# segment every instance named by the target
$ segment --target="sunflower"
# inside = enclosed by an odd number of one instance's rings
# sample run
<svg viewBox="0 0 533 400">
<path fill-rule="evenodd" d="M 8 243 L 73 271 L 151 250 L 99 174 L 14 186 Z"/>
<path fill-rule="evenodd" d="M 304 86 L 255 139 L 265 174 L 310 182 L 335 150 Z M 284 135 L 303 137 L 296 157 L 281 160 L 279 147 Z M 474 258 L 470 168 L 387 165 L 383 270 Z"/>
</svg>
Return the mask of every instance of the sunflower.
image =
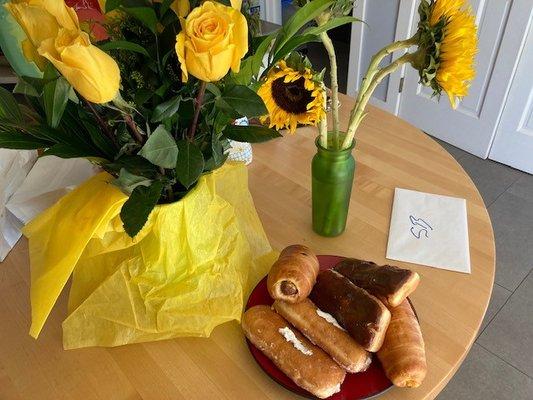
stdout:
<svg viewBox="0 0 533 400">
<path fill-rule="evenodd" d="M 289 128 L 290 133 L 294 133 L 298 125 L 316 125 L 325 115 L 325 108 L 323 90 L 319 82 L 313 81 L 314 75 L 310 68 L 303 68 L 302 72 L 287 65 L 286 61 L 281 61 L 271 69 L 258 91 L 259 96 L 263 99 L 269 114 L 260 118 L 261 122 L 277 129 Z"/>
<path fill-rule="evenodd" d="M 442 90 L 446 91 L 453 109 L 457 105 L 456 98 L 461 98 L 467 95 L 470 83 L 475 77 L 474 61 L 477 50 L 477 30 L 475 22 L 475 18 L 465 0 L 434 0 L 430 3 L 422 0 L 419 10 L 421 18 L 419 26 L 421 48 L 425 57 L 423 68 L 419 68 L 422 83 L 433 88 L 436 94 L 440 94 Z"/>
</svg>

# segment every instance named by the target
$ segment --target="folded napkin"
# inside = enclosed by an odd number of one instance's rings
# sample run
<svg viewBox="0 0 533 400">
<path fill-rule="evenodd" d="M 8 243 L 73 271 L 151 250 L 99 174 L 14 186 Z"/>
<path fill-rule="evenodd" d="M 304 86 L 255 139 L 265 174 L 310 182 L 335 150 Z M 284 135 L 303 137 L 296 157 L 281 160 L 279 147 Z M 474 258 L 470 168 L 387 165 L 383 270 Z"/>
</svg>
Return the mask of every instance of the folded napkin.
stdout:
<svg viewBox="0 0 533 400">
<path fill-rule="evenodd" d="M 470 261 L 466 203 L 465 199 L 395 188 L 395 192 L 386 257 L 395 260 L 408 262 L 465 273 L 470 273 Z"/>
<path fill-rule="evenodd" d="M 0 262 L 3 261 L 11 249 L 19 239 L 21 235 L 20 229 L 22 224 L 9 210 L 6 205 L 12 196 L 22 184 L 28 173 L 37 159 L 37 151 L 0 149 Z"/>
<path fill-rule="evenodd" d="M 37 215 L 54 204 L 62 197 L 83 182 L 98 172 L 97 168 L 85 159 L 63 159 L 53 156 L 48 156 L 37 159 L 37 152 L 33 151 L 0 149 L 0 262 L 2 262 L 21 237 L 21 228 Z"/>
</svg>

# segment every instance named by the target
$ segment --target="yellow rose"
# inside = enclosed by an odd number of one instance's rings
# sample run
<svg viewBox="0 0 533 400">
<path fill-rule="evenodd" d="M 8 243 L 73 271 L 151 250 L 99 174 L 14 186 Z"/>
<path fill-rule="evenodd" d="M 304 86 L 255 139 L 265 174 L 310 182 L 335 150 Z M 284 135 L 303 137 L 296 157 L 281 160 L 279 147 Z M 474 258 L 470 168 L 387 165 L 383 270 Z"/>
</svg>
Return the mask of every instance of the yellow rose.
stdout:
<svg viewBox="0 0 533 400">
<path fill-rule="evenodd" d="M 79 22 L 74 9 L 67 7 L 63 1 L 57 0 L 19 0 L 6 3 L 5 6 L 25 32 L 27 39 L 22 42 L 22 47 L 25 57 L 30 61 L 34 61 L 42 70 L 46 62 L 38 54 L 37 49 L 44 40 L 55 37 L 61 27 L 73 30 L 79 30 Z"/>
<path fill-rule="evenodd" d="M 248 28 L 246 19 L 239 10 L 217 3 L 206 1 L 200 6 L 192 10 L 186 19 L 182 19 L 182 31 L 177 35 L 176 50 L 181 67 L 184 83 L 188 80 L 189 73 L 201 80 L 208 82 L 218 81 L 226 75 L 230 68 L 235 72 L 239 72 L 241 59 L 248 52 Z"/>
<path fill-rule="evenodd" d="M 185 17 L 189 14 L 190 10 L 190 4 L 189 0 L 175 0 L 171 3 L 170 7 L 175 13 L 177 15 L 184 18 Z"/>
<path fill-rule="evenodd" d="M 50 38 L 43 41 L 38 49 L 39 54 L 49 60 L 74 88 L 78 92 L 86 99 L 94 103 L 104 103 L 112 100 L 118 92 L 120 80 L 119 68 L 114 60 L 109 55 L 90 43 L 89 36 L 84 32 L 61 28 L 55 38 Z"/>
</svg>

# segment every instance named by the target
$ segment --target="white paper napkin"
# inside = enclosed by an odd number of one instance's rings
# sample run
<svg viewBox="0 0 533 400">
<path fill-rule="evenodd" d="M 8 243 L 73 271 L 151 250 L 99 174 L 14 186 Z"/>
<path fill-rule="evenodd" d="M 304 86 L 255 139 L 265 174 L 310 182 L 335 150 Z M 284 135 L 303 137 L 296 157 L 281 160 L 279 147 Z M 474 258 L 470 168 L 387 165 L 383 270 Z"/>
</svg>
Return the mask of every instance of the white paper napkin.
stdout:
<svg viewBox="0 0 533 400">
<path fill-rule="evenodd" d="M 396 188 L 393 205 L 386 257 L 390 259 L 408 262 L 465 273 L 470 273 L 470 260 L 466 203 L 465 199 Z"/>
<path fill-rule="evenodd" d="M 63 159 L 53 156 L 40 157 L 35 163 L 37 152 L 13 151 L 7 152 L 0 148 L 0 263 L 4 259 L 17 242 L 21 236 L 21 228 L 38 214 L 51 206 L 71 190 L 98 172 L 98 169 L 85 159 Z"/>
<path fill-rule="evenodd" d="M 21 236 L 20 229 L 22 225 L 6 207 L 6 204 L 23 182 L 34 163 L 37 158 L 37 151 L 0 149 L 0 262 L 6 257 L 8 253 Z"/>
<path fill-rule="evenodd" d="M 72 190 L 81 183 L 85 181 L 98 172 L 98 168 L 85 159 L 62 159 L 55 156 L 47 156 L 38 159 L 21 186 L 17 190 L 11 197 L 5 207 L 24 224 L 26 224 L 37 215 L 54 204 L 62 197 Z"/>
</svg>

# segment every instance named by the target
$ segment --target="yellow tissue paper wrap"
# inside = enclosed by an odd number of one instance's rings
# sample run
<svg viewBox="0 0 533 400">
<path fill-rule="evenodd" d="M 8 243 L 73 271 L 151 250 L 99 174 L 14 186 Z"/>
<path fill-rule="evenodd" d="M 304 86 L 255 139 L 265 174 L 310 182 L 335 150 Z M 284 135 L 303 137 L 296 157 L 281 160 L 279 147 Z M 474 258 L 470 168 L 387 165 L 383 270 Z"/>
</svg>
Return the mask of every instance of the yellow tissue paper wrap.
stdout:
<svg viewBox="0 0 533 400">
<path fill-rule="evenodd" d="M 246 166 L 228 163 L 221 168 L 202 177 L 196 187 L 183 199 L 175 203 L 157 206 L 142 231 L 132 240 L 124 231 L 119 213 L 127 197 L 110 183 L 113 178 L 107 173 L 98 174 L 70 193 L 27 225 L 23 232 L 29 239 L 31 274 L 32 337 L 37 337 L 61 291 L 72 274 L 72 282 L 69 297 L 68 316 L 63 323 L 63 344 L 65 349 L 93 346 L 114 346 L 132 343 L 167 339 L 182 336 L 208 336 L 216 326 L 230 320 L 240 320 L 244 302 L 253 286 L 265 275 L 278 255 L 271 248 L 255 209 L 248 187 Z"/>
</svg>

